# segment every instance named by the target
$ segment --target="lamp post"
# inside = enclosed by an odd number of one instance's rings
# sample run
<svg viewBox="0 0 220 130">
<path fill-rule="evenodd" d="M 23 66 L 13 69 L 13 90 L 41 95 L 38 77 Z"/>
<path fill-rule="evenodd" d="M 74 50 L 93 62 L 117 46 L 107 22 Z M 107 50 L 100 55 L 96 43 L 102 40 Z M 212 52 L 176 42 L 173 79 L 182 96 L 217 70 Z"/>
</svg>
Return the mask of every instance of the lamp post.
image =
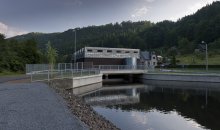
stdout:
<svg viewBox="0 0 220 130">
<path fill-rule="evenodd" d="M 75 33 L 75 38 L 74 51 L 74 63 L 76 63 L 76 30 L 77 29 L 73 30 Z"/>
<path fill-rule="evenodd" d="M 206 57 L 206 71 L 208 71 L 208 47 L 206 42 L 204 41 L 202 41 L 202 44 L 205 44 Z"/>
</svg>

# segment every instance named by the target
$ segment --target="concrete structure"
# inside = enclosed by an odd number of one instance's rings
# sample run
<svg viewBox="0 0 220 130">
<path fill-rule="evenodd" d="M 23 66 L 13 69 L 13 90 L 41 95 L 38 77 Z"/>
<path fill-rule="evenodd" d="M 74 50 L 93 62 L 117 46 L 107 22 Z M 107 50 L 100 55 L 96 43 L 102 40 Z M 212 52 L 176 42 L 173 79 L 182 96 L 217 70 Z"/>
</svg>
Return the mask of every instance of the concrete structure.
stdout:
<svg viewBox="0 0 220 130">
<path fill-rule="evenodd" d="M 73 89 L 78 87 L 85 86 L 93 84 L 100 83 L 102 82 L 102 74 L 100 74 L 96 75 L 84 76 L 71 78 L 57 79 L 52 80 L 52 84 L 55 86 L 64 88 L 65 89 Z"/>
<path fill-rule="evenodd" d="M 140 57 L 140 51 L 139 49 L 135 49 L 119 48 L 112 48 L 94 47 L 84 47 L 76 52 L 73 56 L 77 55 L 76 56 L 76 61 L 79 62 L 93 62 L 94 65 L 125 65 L 125 59 L 128 58 L 134 58 L 139 59 Z"/>
<path fill-rule="evenodd" d="M 73 56 L 75 57 L 76 55 L 76 61 L 79 62 L 92 62 L 94 66 L 95 65 L 135 65 L 140 64 L 153 67 L 156 66 L 157 66 L 157 57 L 155 53 L 146 51 L 141 52 L 140 49 L 136 49 L 118 48 L 112 48 L 94 47 L 84 47 L 76 52 Z"/>
<path fill-rule="evenodd" d="M 169 81 L 179 81 L 196 82 L 205 82 L 220 83 L 220 75 L 208 74 L 155 74 L 157 73 L 153 74 L 149 74 L 149 73 L 147 74 L 143 74 L 141 78 L 143 81 L 146 80 L 152 80 Z"/>
</svg>

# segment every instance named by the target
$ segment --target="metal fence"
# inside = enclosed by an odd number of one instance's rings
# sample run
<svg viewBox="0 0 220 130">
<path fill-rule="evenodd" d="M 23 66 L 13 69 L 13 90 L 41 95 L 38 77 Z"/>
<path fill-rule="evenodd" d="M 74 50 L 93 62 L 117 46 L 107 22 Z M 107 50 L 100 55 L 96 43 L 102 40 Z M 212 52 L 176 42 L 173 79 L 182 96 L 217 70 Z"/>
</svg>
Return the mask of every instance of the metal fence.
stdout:
<svg viewBox="0 0 220 130">
<path fill-rule="evenodd" d="M 26 74 L 31 74 L 33 72 L 41 71 L 56 70 L 71 70 L 69 69 L 73 70 L 72 69 L 76 70 L 83 69 L 91 69 L 93 65 L 91 62 L 79 62 L 77 63 L 60 63 L 52 65 L 48 64 L 26 64 Z"/>
<path fill-rule="evenodd" d="M 27 64 L 26 67 L 26 73 L 27 75 L 31 75 L 31 80 L 32 82 L 37 81 L 42 81 L 55 79 L 70 78 L 98 74 L 102 71 L 115 70 L 113 71 L 128 70 L 146 70 L 151 69 L 143 65 L 132 66 L 130 65 L 92 65 L 94 64 L 87 62 L 83 63 L 79 62 L 81 63 L 74 63 L 76 64 L 70 63 L 59 63 L 54 65 L 46 64 Z"/>
<path fill-rule="evenodd" d="M 148 67 L 147 67 L 143 65 L 139 65 L 135 66 L 131 65 L 95 65 L 94 64 L 93 69 L 97 69 L 101 71 L 104 70 L 102 71 L 113 70 L 117 71 L 118 69 L 118 71 L 123 70 L 148 70 Z"/>
<path fill-rule="evenodd" d="M 97 70 L 91 70 L 93 69 L 85 70 L 87 69 L 81 70 L 83 69 L 77 70 L 71 69 L 67 69 L 65 70 L 47 70 L 39 71 L 35 71 L 30 74 L 31 76 L 31 80 L 32 82 L 39 81 L 49 81 L 54 79 L 58 79 L 71 78 L 85 76 L 95 75 L 101 73 Z"/>
</svg>

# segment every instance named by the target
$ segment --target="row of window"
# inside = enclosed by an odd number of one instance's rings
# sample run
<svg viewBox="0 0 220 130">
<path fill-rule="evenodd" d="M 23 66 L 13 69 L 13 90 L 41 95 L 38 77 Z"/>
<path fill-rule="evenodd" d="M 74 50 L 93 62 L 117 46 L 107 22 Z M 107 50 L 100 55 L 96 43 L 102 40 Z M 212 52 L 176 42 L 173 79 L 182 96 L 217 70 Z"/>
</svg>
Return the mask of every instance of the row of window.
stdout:
<svg viewBox="0 0 220 130">
<path fill-rule="evenodd" d="M 110 50 L 107 50 L 107 53 L 112 53 L 114 51 Z M 87 52 L 94 52 L 94 50 L 88 49 Z M 118 50 L 117 49 L 116 53 L 122 53 L 122 51 Z M 105 50 L 97 50 L 97 52 L 103 52 Z M 125 53 L 132 53 L 131 51 L 125 51 Z M 138 52 L 138 51 L 134 51 L 133 53 L 139 53 Z"/>
</svg>

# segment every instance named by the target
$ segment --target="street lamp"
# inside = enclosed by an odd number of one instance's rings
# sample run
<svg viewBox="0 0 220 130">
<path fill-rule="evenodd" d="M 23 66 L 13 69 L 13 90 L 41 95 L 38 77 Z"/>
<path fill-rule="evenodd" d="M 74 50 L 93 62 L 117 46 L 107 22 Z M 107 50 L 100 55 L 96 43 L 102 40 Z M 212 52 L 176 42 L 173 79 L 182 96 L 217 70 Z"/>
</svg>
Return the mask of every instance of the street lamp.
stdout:
<svg viewBox="0 0 220 130">
<path fill-rule="evenodd" d="M 75 38 L 74 51 L 74 63 L 76 63 L 76 29 L 72 31 L 75 32 Z"/>
<path fill-rule="evenodd" d="M 206 42 L 204 41 L 200 42 L 203 44 L 205 44 L 206 57 L 206 71 L 208 71 L 208 47 Z"/>
</svg>

